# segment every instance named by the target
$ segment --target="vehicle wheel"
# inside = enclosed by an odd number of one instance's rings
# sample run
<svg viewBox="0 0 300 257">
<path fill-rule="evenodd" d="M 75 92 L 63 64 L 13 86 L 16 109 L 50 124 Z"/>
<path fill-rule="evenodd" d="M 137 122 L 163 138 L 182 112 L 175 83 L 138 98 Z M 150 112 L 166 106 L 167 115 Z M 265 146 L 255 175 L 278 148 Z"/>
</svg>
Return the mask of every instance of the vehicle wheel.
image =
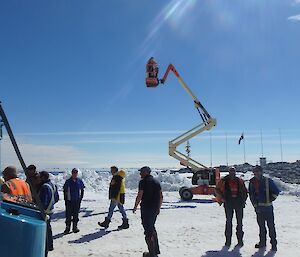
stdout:
<svg viewBox="0 0 300 257">
<path fill-rule="evenodd" d="M 186 201 L 190 201 L 193 197 L 193 195 L 191 191 L 187 188 L 183 189 L 181 192 L 181 196 L 182 200 Z"/>
<path fill-rule="evenodd" d="M 179 189 L 179 194 L 181 198 L 182 196 L 182 190 L 187 188 L 188 187 L 184 186 Z"/>
</svg>

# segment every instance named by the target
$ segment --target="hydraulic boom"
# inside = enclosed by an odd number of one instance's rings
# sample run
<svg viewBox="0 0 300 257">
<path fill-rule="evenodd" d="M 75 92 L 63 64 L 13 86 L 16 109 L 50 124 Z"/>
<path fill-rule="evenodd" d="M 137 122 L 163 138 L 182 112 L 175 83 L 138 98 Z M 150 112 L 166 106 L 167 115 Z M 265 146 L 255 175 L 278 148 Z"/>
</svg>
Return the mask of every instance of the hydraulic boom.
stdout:
<svg viewBox="0 0 300 257">
<path fill-rule="evenodd" d="M 209 130 L 216 125 L 216 119 L 212 118 L 204 107 L 190 89 L 180 76 L 178 72 L 172 64 L 169 65 L 162 79 L 158 79 L 158 74 L 159 68 L 157 63 L 152 56 L 148 62 L 146 66 L 146 83 L 147 87 L 157 87 L 160 83 L 164 84 L 171 70 L 178 80 L 181 85 L 193 99 L 194 105 L 198 112 L 201 118 L 202 122 L 198 125 L 177 137 L 169 142 L 169 155 L 180 161 L 180 164 L 191 168 L 195 173 L 199 170 L 207 167 L 186 155 L 178 151 L 177 148 L 180 145 L 204 131 Z"/>
</svg>

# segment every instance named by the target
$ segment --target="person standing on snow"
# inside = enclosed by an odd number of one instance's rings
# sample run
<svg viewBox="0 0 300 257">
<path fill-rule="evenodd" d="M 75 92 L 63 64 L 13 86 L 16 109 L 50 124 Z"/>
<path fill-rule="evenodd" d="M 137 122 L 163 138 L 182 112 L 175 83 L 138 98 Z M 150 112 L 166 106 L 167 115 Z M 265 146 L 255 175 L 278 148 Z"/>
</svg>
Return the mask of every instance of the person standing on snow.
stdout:
<svg viewBox="0 0 300 257">
<path fill-rule="evenodd" d="M 141 180 L 139 183 L 139 190 L 135 202 L 133 213 L 135 213 L 139 204 L 141 203 L 141 218 L 145 236 L 145 240 L 148 247 L 148 252 L 143 252 L 143 257 L 156 257 L 160 252 L 157 234 L 155 227 L 155 223 L 161 207 L 163 199 L 163 196 L 160 183 L 150 175 L 151 170 L 147 165 L 138 170 L 140 171 Z"/>
<path fill-rule="evenodd" d="M 253 169 L 254 177 L 250 180 L 249 187 L 249 194 L 252 205 L 254 206 L 257 218 L 257 222 L 259 227 L 259 243 L 255 244 L 255 248 L 262 248 L 266 246 L 266 235 L 267 231 L 265 226 L 266 222 L 269 230 L 270 242 L 272 246 L 271 251 L 277 251 L 277 246 L 276 233 L 274 219 L 274 214 L 272 202 L 276 199 L 280 192 L 280 191 L 272 179 L 263 176 L 263 171 L 261 166 L 257 166 Z"/>
<path fill-rule="evenodd" d="M 79 230 L 77 226 L 79 220 L 78 218 L 81 202 L 83 198 L 84 194 L 84 189 L 85 187 L 83 181 L 79 178 L 78 177 L 78 169 L 74 168 L 73 167 L 71 177 L 65 181 L 65 183 L 63 187 L 65 204 L 66 208 L 66 228 L 64 232 L 64 234 L 66 234 L 70 233 L 71 222 L 73 219 L 73 232 L 78 234 Z"/>
<path fill-rule="evenodd" d="M 245 186 L 244 181 L 240 178 L 236 177 L 236 171 L 234 167 L 229 167 L 229 174 L 220 180 L 216 187 L 216 191 L 217 197 L 219 197 L 224 204 L 225 215 L 226 217 L 225 235 L 226 239 L 225 246 L 229 247 L 231 245 L 232 231 L 232 222 L 234 211 L 236 215 L 237 224 L 236 229 L 236 234 L 238 242 L 237 246 L 243 246 L 243 234 L 244 236 L 243 227 L 243 222 L 242 224 L 243 216 L 243 209 L 244 209 L 247 197 L 247 190 Z"/>
<path fill-rule="evenodd" d="M 125 172 L 122 170 L 118 171 L 118 167 L 112 165 L 111 169 L 111 173 L 113 177 L 112 177 L 109 188 L 109 195 L 110 203 L 108 215 L 102 223 L 98 222 L 98 225 L 105 228 L 108 228 L 112 218 L 115 207 L 118 206 L 118 208 L 122 216 L 122 220 L 123 220 L 122 224 L 117 228 L 120 229 L 128 229 L 129 227 L 128 219 L 123 204 L 124 206 L 125 200 Z"/>
<path fill-rule="evenodd" d="M 45 256 L 49 255 L 48 254 L 48 251 L 53 251 L 53 242 L 51 222 L 51 217 L 53 213 L 54 204 L 59 201 L 59 195 L 57 189 L 57 187 L 50 181 L 49 177 L 49 173 L 45 171 L 41 171 L 39 174 L 40 176 L 41 184 L 39 194 L 40 199 L 46 214 L 48 215 L 47 224 L 46 246 L 46 252 Z"/>
</svg>

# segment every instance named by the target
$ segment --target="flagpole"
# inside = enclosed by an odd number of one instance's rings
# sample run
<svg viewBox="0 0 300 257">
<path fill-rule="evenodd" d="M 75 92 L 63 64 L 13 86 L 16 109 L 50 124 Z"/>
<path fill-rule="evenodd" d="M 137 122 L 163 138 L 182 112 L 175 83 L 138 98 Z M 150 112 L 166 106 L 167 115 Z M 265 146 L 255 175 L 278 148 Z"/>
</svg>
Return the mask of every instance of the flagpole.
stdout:
<svg viewBox="0 0 300 257">
<path fill-rule="evenodd" d="M 212 135 L 210 130 L 210 166 L 212 169 Z"/>
<path fill-rule="evenodd" d="M 225 135 L 226 143 L 226 164 L 228 167 L 228 145 L 227 142 L 228 144 L 227 139 L 227 131 Z"/>
<path fill-rule="evenodd" d="M 244 157 L 244 163 L 246 163 L 246 159 L 245 146 L 245 141 L 244 130 L 243 133 L 243 143 Z"/>
<path fill-rule="evenodd" d="M 280 145 L 281 157 L 281 161 L 283 164 L 283 156 L 282 143 L 281 130 L 279 127 L 279 131 Z"/>
<path fill-rule="evenodd" d="M 261 144 L 262 158 L 264 156 L 263 149 L 263 143 L 262 132 L 262 128 L 260 131 L 261 140 Z"/>
</svg>

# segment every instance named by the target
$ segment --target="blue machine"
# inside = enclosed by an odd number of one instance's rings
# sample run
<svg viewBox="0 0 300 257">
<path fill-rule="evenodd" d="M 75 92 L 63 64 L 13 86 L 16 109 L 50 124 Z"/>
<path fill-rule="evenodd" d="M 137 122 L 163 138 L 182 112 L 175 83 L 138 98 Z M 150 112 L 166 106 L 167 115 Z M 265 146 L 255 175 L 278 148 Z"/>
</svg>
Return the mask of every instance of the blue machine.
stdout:
<svg viewBox="0 0 300 257">
<path fill-rule="evenodd" d="M 40 211 L 32 207 L 23 206 L 16 203 L 0 202 L 0 257 L 41 257 L 45 256 L 46 222 L 42 218 Z"/>
</svg>

